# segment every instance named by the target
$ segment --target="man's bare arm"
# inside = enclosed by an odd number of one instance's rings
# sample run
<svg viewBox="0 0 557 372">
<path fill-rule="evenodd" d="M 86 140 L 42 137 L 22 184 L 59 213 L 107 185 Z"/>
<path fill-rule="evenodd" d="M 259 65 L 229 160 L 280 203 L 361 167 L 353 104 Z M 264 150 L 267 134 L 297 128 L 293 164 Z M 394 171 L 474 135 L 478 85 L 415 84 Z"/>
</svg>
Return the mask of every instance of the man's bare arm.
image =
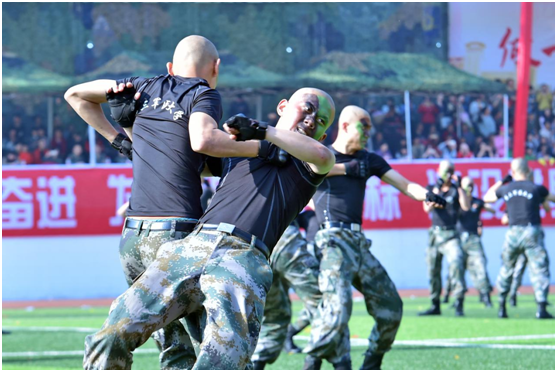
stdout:
<svg viewBox="0 0 557 372">
<path fill-rule="evenodd" d="M 104 114 L 100 104 L 106 102 L 106 92 L 110 89 L 117 89 L 116 81 L 112 80 L 96 80 L 74 86 L 67 90 L 64 96 L 65 99 L 70 105 L 87 124 L 91 126 L 101 135 L 111 143 L 112 143 L 117 136 L 118 132 L 107 119 Z"/>
<path fill-rule="evenodd" d="M 190 116 L 189 125 L 190 140 L 193 151 L 215 157 L 254 157 L 258 155 L 259 149 L 259 141 L 253 141 L 237 142 L 231 139 L 229 135 L 219 129 L 215 120 L 210 116 L 204 113 L 196 112 Z"/>
<path fill-rule="evenodd" d="M 298 159 L 308 163 L 314 172 L 318 174 L 324 174 L 329 172 L 335 164 L 335 156 L 327 147 L 312 138 L 296 132 L 278 129 L 274 127 L 268 127 L 266 133 L 266 139 Z"/>
<path fill-rule="evenodd" d="M 490 204 L 484 204 L 483 209 L 491 213 L 495 214 L 496 212 L 492 205 Z"/>
<path fill-rule="evenodd" d="M 407 179 L 394 169 L 391 169 L 384 174 L 380 179 L 396 188 L 400 191 L 405 195 L 417 201 L 424 201 L 423 205 L 424 211 L 428 213 L 437 208 L 442 208 L 443 206 L 439 204 L 431 202 L 426 202 L 428 191 L 427 189 L 420 185 Z"/>
<path fill-rule="evenodd" d="M 485 203 L 493 203 L 497 201 L 498 199 L 496 193 L 497 189 L 502 186 L 503 182 L 502 181 L 498 181 L 488 189 L 483 199 Z"/>
<path fill-rule="evenodd" d="M 551 192 L 545 199 L 546 202 L 551 202 L 555 203 L 555 194 L 551 194 Z"/>
</svg>

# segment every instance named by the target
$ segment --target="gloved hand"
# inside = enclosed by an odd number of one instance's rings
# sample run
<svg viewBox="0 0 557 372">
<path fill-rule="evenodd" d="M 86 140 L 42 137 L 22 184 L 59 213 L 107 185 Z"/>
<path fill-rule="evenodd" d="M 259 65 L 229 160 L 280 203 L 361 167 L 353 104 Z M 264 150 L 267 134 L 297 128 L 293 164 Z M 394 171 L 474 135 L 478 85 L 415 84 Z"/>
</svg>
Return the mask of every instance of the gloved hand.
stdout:
<svg viewBox="0 0 557 372">
<path fill-rule="evenodd" d="M 122 92 L 116 93 L 112 92 L 106 93 L 107 102 L 110 108 L 111 117 L 121 126 L 125 128 L 133 126 L 138 108 L 138 100 L 135 100 L 134 96 L 136 92 L 135 88 L 125 88 Z"/>
<path fill-rule="evenodd" d="M 513 181 L 513 179 L 511 175 L 509 174 L 507 174 L 506 177 L 504 177 L 501 181 L 503 185 L 509 183 Z"/>
<path fill-rule="evenodd" d="M 367 178 L 367 165 L 365 161 L 359 159 L 355 159 L 347 163 L 345 163 L 346 175 L 349 176 L 353 177 L 366 179 Z"/>
<path fill-rule="evenodd" d="M 259 157 L 264 159 L 270 163 L 280 167 L 284 166 L 290 157 L 288 153 L 282 149 L 276 146 L 272 147 L 270 142 L 264 140 L 260 142 L 258 157 Z"/>
<path fill-rule="evenodd" d="M 446 205 L 446 200 L 442 197 L 429 191 L 426 195 L 426 202 L 432 202 L 440 205 L 443 207 L 447 206 Z"/>
<path fill-rule="evenodd" d="M 255 120 L 248 118 L 242 114 L 238 114 L 228 119 L 225 123 L 229 128 L 237 130 L 240 133 L 236 134 L 236 141 L 245 141 L 254 139 L 259 140 L 264 140 L 266 135 L 267 123 L 263 122 L 259 122 Z"/>
<path fill-rule="evenodd" d="M 436 184 L 437 188 L 439 188 L 440 189 L 444 183 L 444 180 L 442 178 L 438 178 L 438 181 L 437 179 Z"/>
<path fill-rule="evenodd" d="M 122 154 L 126 156 L 129 160 L 132 160 L 132 143 L 128 137 L 120 133 L 116 136 L 116 137 L 111 144 L 111 146 L 117 150 Z"/>
<path fill-rule="evenodd" d="M 455 186 L 459 187 L 457 188 L 462 188 L 461 184 L 462 182 L 462 177 L 459 175 L 454 175 L 453 178 Z"/>
</svg>

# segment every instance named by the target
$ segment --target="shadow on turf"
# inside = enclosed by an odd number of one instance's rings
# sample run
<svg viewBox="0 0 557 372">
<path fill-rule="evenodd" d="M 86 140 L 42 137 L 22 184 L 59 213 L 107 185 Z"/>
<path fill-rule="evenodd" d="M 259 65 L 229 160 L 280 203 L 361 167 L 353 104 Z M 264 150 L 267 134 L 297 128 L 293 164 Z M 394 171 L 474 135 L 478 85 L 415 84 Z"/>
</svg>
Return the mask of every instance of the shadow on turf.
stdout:
<svg viewBox="0 0 557 372">
<path fill-rule="evenodd" d="M 74 355 L 76 356 L 52 356 L 36 357 L 32 357 L 25 359 L 25 357 L 3 357 L 2 360 L 3 363 L 9 362 L 10 363 L 24 364 L 29 363 L 33 363 L 41 361 L 45 361 L 68 360 L 74 360 L 82 361 L 84 356 L 80 356 Z"/>
</svg>

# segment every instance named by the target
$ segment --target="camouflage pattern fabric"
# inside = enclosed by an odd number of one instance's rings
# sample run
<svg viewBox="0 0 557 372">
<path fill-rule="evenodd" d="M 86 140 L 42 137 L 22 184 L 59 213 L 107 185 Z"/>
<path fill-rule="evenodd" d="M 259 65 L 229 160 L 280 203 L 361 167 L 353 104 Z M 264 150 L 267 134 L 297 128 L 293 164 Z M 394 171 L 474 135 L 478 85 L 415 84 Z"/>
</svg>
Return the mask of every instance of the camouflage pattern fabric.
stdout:
<svg viewBox="0 0 557 372">
<path fill-rule="evenodd" d="M 442 287 L 441 282 L 442 257 L 446 255 L 449 265 L 450 288 L 453 290 L 453 294 L 456 299 L 463 299 L 466 291 L 466 286 L 464 278 L 464 254 L 460 246 L 459 234 L 454 230 L 439 230 L 431 228 L 429 231 L 429 245 L 426 251 L 426 261 L 428 269 L 430 292 L 430 299 L 434 302 L 439 301 Z"/>
<path fill-rule="evenodd" d="M 320 262 L 319 285 L 320 289 L 323 294 L 323 307 L 330 310 L 329 314 L 339 317 L 338 325 L 333 322 L 327 323 L 326 316 L 313 322 L 310 340 L 316 347 L 312 350 L 314 356 L 320 356 L 332 363 L 338 362 L 344 355 L 349 354 L 350 346 L 348 323 L 352 310 L 352 285 L 363 294 L 368 313 L 375 319 L 375 324 L 369 337 L 369 346 L 368 351 L 377 354 L 381 354 L 390 350 L 401 322 L 403 305 L 394 284 L 383 267 L 370 251 L 371 242 L 367 240 L 364 234 L 341 228 L 321 229 L 316 235 L 315 241 Z M 335 324 L 335 329 L 331 328 L 331 324 Z M 303 352 L 309 352 L 308 347 Z"/>
<path fill-rule="evenodd" d="M 130 287 L 137 278 L 155 259 L 157 251 L 162 244 L 175 240 L 180 240 L 186 237 L 188 233 L 179 231 L 151 231 L 147 228 L 149 223 L 171 221 L 180 221 L 187 222 L 193 220 L 185 218 L 165 218 L 163 219 L 152 219 L 144 220 L 145 227 L 139 231 L 136 229 L 124 228 L 121 237 L 119 249 L 121 262 L 126 280 Z M 177 320 L 167 326 L 153 333 L 152 337 L 160 351 L 159 361 L 161 370 L 187 370 L 192 368 L 196 360 L 195 351 L 191 341 L 182 324 Z M 135 220 L 142 220 L 137 218 L 131 218 Z"/>
<path fill-rule="evenodd" d="M 108 317 L 100 331 L 85 338 L 84 369 L 131 369 L 133 351 L 146 342 L 152 333 L 185 315 L 192 338 L 199 342 L 199 352 L 193 369 L 245 369 L 256 346 L 264 309 L 265 299 L 272 282 L 272 272 L 265 255 L 252 245 L 238 238 L 222 232 L 200 229 L 182 240 L 166 243 L 160 247 L 155 260 L 127 291 L 113 302 Z"/>
<path fill-rule="evenodd" d="M 534 288 L 536 302 L 541 303 L 546 303 L 549 286 L 549 261 L 547 252 L 544 245 L 544 236 L 543 231 L 540 226 L 511 226 L 506 234 L 502 255 L 502 264 L 497 281 L 497 287 L 500 294 L 500 299 L 505 300 L 510 290 L 513 275 L 517 259 L 521 254 L 525 254 L 532 284 Z"/>
<path fill-rule="evenodd" d="M 302 308 L 296 319 L 297 320 L 293 323 L 293 327 L 297 330 L 301 331 L 307 327 L 311 324 L 311 315 L 306 308 Z"/>
<path fill-rule="evenodd" d="M 298 228 L 290 225 L 283 234 L 272 252 L 270 260 L 273 271 L 273 283 L 267 296 L 263 321 L 259 338 L 252 361 L 260 361 L 270 364 L 275 362 L 283 348 L 286 337 L 288 324 L 291 320 L 291 304 L 288 292 L 289 288 L 293 289 L 303 302 L 305 306 L 304 310 L 313 319 L 322 297 L 318 285 L 319 263 L 307 250 L 307 243 L 300 233 Z"/>
<path fill-rule="evenodd" d="M 512 296 L 516 296 L 519 289 L 522 284 L 522 280 L 526 269 L 527 263 L 527 259 L 525 254 L 520 254 L 518 257 L 515 265 L 509 294 Z"/>
<path fill-rule="evenodd" d="M 474 286 L 480 293 L 487 294 L 491 293 L 492 289 L 487 271 L 487 261 L 481 241 L 481 237 L 476 234 L 470 234 L 466 232 L 461 234 L 460 239 L 464 256 L 465 269 L 470 273 Z"/>
</svg>

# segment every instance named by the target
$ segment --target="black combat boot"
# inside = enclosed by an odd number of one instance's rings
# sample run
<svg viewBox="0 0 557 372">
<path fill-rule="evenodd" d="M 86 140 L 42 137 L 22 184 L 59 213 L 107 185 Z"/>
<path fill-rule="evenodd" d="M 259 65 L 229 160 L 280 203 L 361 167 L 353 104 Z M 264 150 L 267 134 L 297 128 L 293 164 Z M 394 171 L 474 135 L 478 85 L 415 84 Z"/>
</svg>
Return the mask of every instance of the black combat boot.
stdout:
<svg viewBox="0 0 557 372">
<path fill-rule="evenodd" d="M 301 353 L 302 351 L 301 349 L 294 344 L 293 337 L 301 331 L 294 328 L 290 323 L 287 330 L 287 332 L 286 339 L 284 345 L 283 350 L 288 353 L 293 354 Z"/>
<path fill-rule="evenodd" d="M 322 364 L 322 360 L 318 358 L 316 358 L 310 355 L 307 355 L 304 362 L 303 370 L 320 370 Z"/>
<path fill-rule="evenodd" d="M 333 366 L 335 370 L 352 370 L 352 366 L 350 354 L 343 356 L 342 358 L 339 362 L 335 363 L 333 363 Z"/>
<path fill-rule="evenodd" d="M 380 370 L 381 368 L 382 361 L 384 354 L 373 353 L 368 351 L 365 353 L 365 357 L 362 365 L 360 369 L 361 370 Z"/>
<path fill-rule="evenodd" d="M 266 362 L 260 361 L 254 361 L 252 362 L 253 368 L 253 370 L 264 370 L 265 368 Z"/>
<path fill-rule="evenodd" d="M 486 308 L 490 308 L 494 307 L 492 305 L 491 298 L 489 293 L 486 293 L 482 294 L 482 301 L 484 304 Z"/>
<path fill-rule="evenodd" d="M 441 315 L 441 312 L 439 300 L 435 300 L 437 301 L 432 301 L 432 306 L 428 309 L 422 312 L 418 313 L 419 316 L 439 315 Z"/>
<path fill-rule="evenodd" d="M 464 298 L 460 298 L 455 300 L 455 316 L 460 317 L 464 316 L 463 308 Z"/>
<path fill-rule="evenodd" d="M 508 318 L 508 316 L 506 308 L 506 301 L 507 300 L 503 299 L 499 301 L 499 306 L 498 317 L 501 318 Z"/>
<path fill-rule="evenodd" d="M 510 301 L 509 301 L 511 306 L 514 307 L 518 306 L 517 305 L 517 299 L 516 295 L 511 295 L 510 297 Z"/>
<path fill-rule="evenodd" d="M 541 302 L 539 303 L 538 304 L 538 310 L 536 314 L 536 318 L 539 319 L 554 319 L 554 316 L 548 312 L 547 312 L 546 308 L 547 304 L 546 302 Z"/>
</svg>

